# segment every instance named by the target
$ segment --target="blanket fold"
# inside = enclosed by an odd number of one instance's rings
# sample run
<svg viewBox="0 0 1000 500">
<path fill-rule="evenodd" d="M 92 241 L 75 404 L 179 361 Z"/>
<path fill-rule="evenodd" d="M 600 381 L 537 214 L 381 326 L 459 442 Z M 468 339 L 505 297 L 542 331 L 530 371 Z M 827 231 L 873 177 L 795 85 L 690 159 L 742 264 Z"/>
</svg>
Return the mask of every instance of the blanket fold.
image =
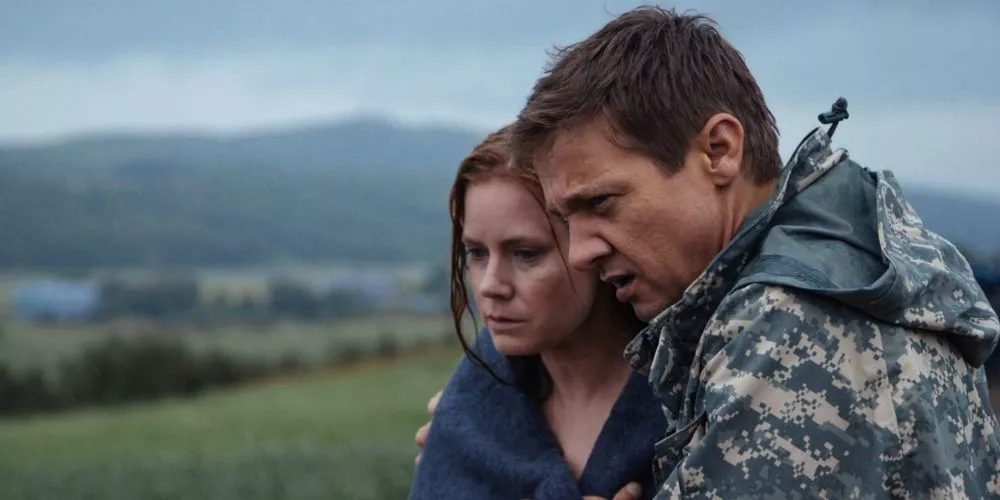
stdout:
<svg viewBox="0 0 1000 500">
<path fill-rule="evenodd" d="M 629 481 L 636 481 L 643 485 L 643 498 L 652 498 L 654 487 L 652 474 L 653 446 L 666 433 L 666 420 L 643 375 L 633 373 L 612 410 L 579 480 L 575 479 L 538 405 L 515 387 L 501 384 L 467 356 L 463 356 L 445 388 L 433 419 L 421 461 L 415 475 L 409 498 L 413 500 L 445 499 L 519 499 L 548 500 L 579 499 L 587 494 L 610 498 Z M 474 350 L 503 380 L 513 380 L 511 363 L 495 349 L 488 331 L 484 329 L 477 336 Z"/>
</svg>

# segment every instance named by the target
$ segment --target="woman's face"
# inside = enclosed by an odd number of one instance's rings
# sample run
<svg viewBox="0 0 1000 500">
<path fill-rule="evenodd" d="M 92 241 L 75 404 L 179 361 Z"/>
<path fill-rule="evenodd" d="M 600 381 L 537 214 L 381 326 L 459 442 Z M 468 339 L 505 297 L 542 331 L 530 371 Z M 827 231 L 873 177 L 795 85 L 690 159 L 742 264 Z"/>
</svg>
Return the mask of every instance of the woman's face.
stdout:
<svg viewBox="0 0 1000 500">
<path fill-rule="evenodd" d="M 565 228 L 548 217 L 533 194 L 518 180 L 501 177 L 472 183 L 466 191 L 463 235 L 470 282 L 478 308 L 498 350 L 507 355 L 524 355 L 535 354 L 563 343 L 587 319 L 593 305 L 599 281 L 594 273 L 577 271 L 568 266 L 560 249 L 568 249 Z"/>
</svg>

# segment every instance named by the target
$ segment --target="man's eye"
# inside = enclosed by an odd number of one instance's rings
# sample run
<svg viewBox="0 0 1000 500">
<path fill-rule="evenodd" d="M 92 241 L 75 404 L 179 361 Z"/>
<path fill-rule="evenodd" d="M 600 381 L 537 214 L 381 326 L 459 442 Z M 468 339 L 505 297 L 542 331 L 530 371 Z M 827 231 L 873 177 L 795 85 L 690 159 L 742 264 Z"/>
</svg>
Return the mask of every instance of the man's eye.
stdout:
<svg viewBox="0 0 1000 500">
<path fill-rule="evenodd" d="M 589 203 L 592 209 L 600 209 L 612 197 L 609 195 L 601 195 L 590 198 Z"/>
</svg>

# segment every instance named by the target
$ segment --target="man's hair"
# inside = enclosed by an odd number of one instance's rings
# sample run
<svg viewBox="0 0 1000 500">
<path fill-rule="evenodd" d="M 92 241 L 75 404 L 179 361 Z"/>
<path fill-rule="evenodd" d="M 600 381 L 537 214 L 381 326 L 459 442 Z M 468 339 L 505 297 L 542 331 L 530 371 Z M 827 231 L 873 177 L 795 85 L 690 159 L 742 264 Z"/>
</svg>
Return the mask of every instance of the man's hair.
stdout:
<svg viewBox="0 0 1000 500">
<path fill-rule="evenodd" d="M 543 77 L 539 79 L 511 131 L 511 146 L 516 166 L 531 171 L 535 156 L 549 149 L 554 133 L 597 119 L 604 119 L 609 127 L 609 139 L 620 147 L 649 157 L 671 172 L 679 169 L 693 139 L 713 114 L 728 112 L 739 120 L 745 131 L 743 166 L 745 175 L 760 183 L 775 178 L 781 168 L 775 119 L 741 54 L 723 38 L 710 18 L 702 15 L 678 15 L 675 11 L 649 6 L 642 6 L 621 15 L 581 42 L 557 50 Z"/>
</svg>

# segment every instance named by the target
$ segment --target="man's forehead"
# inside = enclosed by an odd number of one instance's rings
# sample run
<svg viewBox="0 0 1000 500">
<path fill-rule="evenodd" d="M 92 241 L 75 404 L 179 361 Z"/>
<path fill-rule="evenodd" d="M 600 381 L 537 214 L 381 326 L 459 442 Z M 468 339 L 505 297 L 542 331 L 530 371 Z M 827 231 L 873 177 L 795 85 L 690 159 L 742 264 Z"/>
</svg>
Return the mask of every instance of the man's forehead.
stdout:
<svg viewBox="0 0 1000 500">
<path fill-rule="evenodd" d="M 542 189 L 547 209 L 551 212 L 558 212 L 576 186 L 580 184 L 583 178 L 580 165 L 563 161 L 552 161 L 555 159 L 551 157 L 536 163 L 536 170 Z"/>
<path fill-rule="evenodd" d="M 593 158 L 588 155 L 583 142 L 584 137 L 575 129 L 557 131 L 551 141 L 535 158 L 535 168 L 540 180 L 545 184 L 562 185 L 577 182 L 586 175 L 593 162 Z"/>
<path fill-rule="evenodd" d="M 587 199 L 611 187 L 619 184 L 614 169 L 603 169 L 593 168 L 593 165 L 573 164 L 554 166 L 549 175 L 540 178 L 545 199 L 546 209 L 552 213 L 566 213 L 572 211 Z"/>
<path fill-rule="evenodd" d="M 615 169 L 606 164 L 606 154 L 600 154 L 611 144 L 607 136 L 607 130 L 603 123 L 592 122 L 580 126 L 561 129 L 555 132 L 546 146 L 534 157 L 534 167 L 545 194 L 547 207 L 551 209 L 563 208 L 566 203 L 584 195 L 598 185 L 615 176 Z"/>
</svg>

